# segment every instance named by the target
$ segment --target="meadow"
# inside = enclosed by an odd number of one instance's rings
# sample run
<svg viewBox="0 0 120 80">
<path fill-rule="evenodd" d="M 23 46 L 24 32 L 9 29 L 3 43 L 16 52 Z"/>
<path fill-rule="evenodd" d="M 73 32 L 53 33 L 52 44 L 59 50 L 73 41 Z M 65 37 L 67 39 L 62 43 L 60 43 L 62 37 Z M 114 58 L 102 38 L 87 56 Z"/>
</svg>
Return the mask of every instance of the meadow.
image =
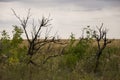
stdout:
<svg viewBox="0 0 120 80">
<path fill-rule="evenodd" d="M 70 45 L 70 41 L 69 39 L 67 40 L 60 40 L 60 41 L 65 44 L 53 44 L 55 43 L 46 44 L 39 53 L 34 56 L 32 60 L 34 60 L 38 65 L 36 66 L 32 64 L 26 64 L 26 59 L 24 58 L 13 58 L 13 60 L 6 60 L 9 58 L 1 58 L 0 69 L 0 80 L 119 80 L 120 78 L 120 40 L 116 40 L 112 41 L 112 43 L 107 46 L 103 52 L 103 53 L 100 59 L 100 64 L 96 73 L 93 72 L 95 64 L 95 56 L 97 47 L 96 46 L 96 42 L 94 41 L 88 43 L 86 42 L 79 45 L 78 42 L 80 41 L 76 40 L 75 39 L 75 44 L 71 46 Z M 48 60 L 43 64 L 42 61 L 44 61 L 46 57 L 53 55 L 57 55 L 55 54 L 63 54 L 55 57 L 53 57 Z M 25 53 L 23 51 L 19 51 L 19 54 Z M 26 43 L 25 45 L 28 43 L 26 42 L 28 41 L 23 41 L 23 43 Z M 13 55 L 10 56 L 13 57 Z M 24 55 L 23 55 L 24 57 L 26 56 Z M 21 44 L 23 45 L 25 44 Z M 64 51 L 63 49 L 64 47 Z M 26 51 L 25 49 L 24 51 Z M 20 54 L 19 56 L 21 56 Z"/>
</svg>

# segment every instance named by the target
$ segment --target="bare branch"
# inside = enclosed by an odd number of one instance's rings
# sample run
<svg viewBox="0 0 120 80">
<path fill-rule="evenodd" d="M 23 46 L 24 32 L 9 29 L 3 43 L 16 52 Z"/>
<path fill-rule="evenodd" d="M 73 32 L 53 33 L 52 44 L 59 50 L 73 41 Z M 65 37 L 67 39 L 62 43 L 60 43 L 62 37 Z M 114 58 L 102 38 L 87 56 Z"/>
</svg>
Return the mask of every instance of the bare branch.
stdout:
<svg viewBox="0 0 120 80">
<path fill-rule="evenodd" d="M 17 20 L 18 18 L 21 23 L 22 23 L 22 19 L 18 16 L 14 10 L 15 9 L 11 9 L 13 13 L 17 18 Z"/>
<path fill-rule="evenodd" d="M 107 37 L 107 29 L 103 29 L 103 22 L 102 24 L 99 29 L 99 27 L 97 27 L 98 31 L 98 33 L 95 31 L 94 30 L 93 35 L 97 42 L 97 45 L 98 49 L 96 53 L 96 63 L 95 67 L 94 72 L 96 72 L 99 64 L 99 60 L 102 54 L 104 49 L 106 48 L 107 44 L 111 43 L 111 40 L 108 40 Z M 100 43 L 103 41 L 103 44 Z"/>
<path fill-rule="evenodd" d="M 43 62 L 44 65 L 50 58 L 56 57 L 61 55 L 51 55 L 53 56 L 48 56 Z"/>
<path fill-rule="evenodd" d="M 29 62 L 28 60 L 29 64 L 37 65 L 36 64 L 32 59 L 34 54 L 35 55 L 37 52 L 38 54 L 40 50 L 48 43 L 57 43 L 60 41 L 56 40 L 55 36 L 57 33 L 52 37 L 53 38 L 48 37 L 49 32 L 50 34 L 51 29 L 50 27 L 50 30 L 46 30 L 46 34 L 44 39 L 40 39 L 41 31 L 41 30 L 43 27 L 47 27 L 51 24 L 49 22 L 53 19 L 49 19 L 49 16 L 48 18 L 42 17 L 41 21 L 40 19 L 39 22 L 39 24 L 38 29 L 36 24 L 35 26 L 34 19 L 32 25 L 33 29 L 31 33 L 32 35 L 32 39 L 29 39 L 29 37 L 26 29 L 28 22 L 28 21 L 30 17 L 30 9 L 29 9 L 26 17 L 22 19 L 18 16 L 14 10 L 13 8 L 12 10 L 13 12 L 16 17 L 20 22 L 22 26 L 26 36 L 27 37 L 28 45 L 27 55 L 29 56 Z M 56 57 L 60 55 L 53 55 L 48 57 L 47 57 L 44 62 L 44 63 L 49 59 L 53 57 Z"/>
<path fill-rule="evenodd" d="M 30 8 L 28 11 L 27 17 L 24 19 L 23 20 L 18 16 L 14 10 L 15 9 L 11 9 L 13 13 L 19 21 L 20 21 L 23 28 L 25 32 L 25 34 L 29 43 L 30 43 L 30 39 L 29 39 L 27 31 L 26 32 L 27 23 L 30 17 Z"/>
</svg>

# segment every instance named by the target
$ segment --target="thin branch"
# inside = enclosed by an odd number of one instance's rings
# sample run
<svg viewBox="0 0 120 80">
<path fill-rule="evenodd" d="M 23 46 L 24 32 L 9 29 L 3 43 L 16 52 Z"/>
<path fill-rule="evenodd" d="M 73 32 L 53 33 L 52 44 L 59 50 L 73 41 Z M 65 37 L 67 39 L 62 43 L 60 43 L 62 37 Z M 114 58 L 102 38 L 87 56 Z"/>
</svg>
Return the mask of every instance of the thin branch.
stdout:
<svg viewBox="0 0 120 80">
<path fill-rule="evenodd" d="M 30 17 L 30 10 L 29 8 L 28 13 L 26 19 L 23 19 L 23 20 L 18 16 L 14 10 L 15 9 L 11 9 L 16 18 L 20 21 L 23 28 L 25 32 L 25 34 L 29 43 L 30 43 L 30 39 L 29 39 L 27 31 L 26 32 L 27 23 Z"/>
<path fill-rule="evenodd" d="M 48 56 L 43 62 L 44 65 L 50 58 L 56 57 L 61 55 L 50 55 L 52 56 Z"/>
</svg>

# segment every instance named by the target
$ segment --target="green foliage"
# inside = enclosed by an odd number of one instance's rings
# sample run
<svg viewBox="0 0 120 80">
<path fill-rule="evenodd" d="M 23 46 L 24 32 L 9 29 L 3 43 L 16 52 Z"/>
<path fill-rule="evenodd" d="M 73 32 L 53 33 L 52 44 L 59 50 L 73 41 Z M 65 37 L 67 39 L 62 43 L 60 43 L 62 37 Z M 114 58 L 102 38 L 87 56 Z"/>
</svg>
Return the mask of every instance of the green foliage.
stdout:
<svg viewBox="0 0 120 80">
<path fill-rule="evenodd" d="M 74 44 L 75 40 L 75 35 L 72 33 L 71 32 L 70 39 L 70 45 L 69 43 L 70 47 Z"/>
<path fill-rule="evenodd" d="M 27 48 L 23 45 L 21 45 L 23 41 L 22 37 L 21 36 L 23 32 L 21 28 L 17 26 L 13 26 L 14 28 L 13 32 L 12 30 L 13 36 L 13 37 L 11 41 L 11 46 L 12 44 L 11 49 L 11 56 L 9 60 L 12 64 L 13 61 L 13 63 L 18 62 L 24 61 L 24 60 L 26 56 L 26 52 Z"/>
<path fill-rule="evenodd" d="M 10 39 L 10 38 L 8 34 L 4 29 L 1 34 L 2 36 L 1 40 L 5 40 L 3 41 L 8 40 Z"/>
<path fill-rule="evenodd" d="M 21 28 L 17 26 L 13 26 L 14 28 L 13 32 L 12 30 L 13 36 L 13 37 L 11 40 L 8 34 L 4 29 L 1 34 L 2 35 L 1 40 L 2 48 L 0 54 L 1 52 L 1 56 L 4 55 L 6 56 L 6 58 L 5 62 L 9 64 L 13 64 L 12 65 L 20 62 L 23 61 L 26 55 L 26 47 L 23 45 L 21 45 L 23 41 L 22 37 L 21 36 L 23 32 Z"/>
<path fill-rule="evenodd" d="M 23 40 L 21 36 L 23 32 L 22 29 L 17 26 L 13 26 L 14 28 L 13 32 L 12 30 L 13 36 L 13 37 L 11 41 L 11 43 L 13 47 L 17 47 L 18 45 L 22 43 Z"/>
<path fill-rule="evenodd" d="M 74 55 L 77 55 L 77 57 L 82 59 L 84 56 L 89 46 L 88 40 L 84 39 L 82 40 L 81 40 L 76 44 L 77 45 L 73 47 L 74 49 L 73 48 Z"/>
<path fill-rule="evenodd" d="M 80 41 L 76 41 L 74 36 L 72 33 L 71 35 L 70 38 L 71 36 L 70 42 L 65 52 L 65 56 L 64 54 L 62 61 L 63 65 L 62 63 L 63 67 L 71 68 L 69 69 L 74 69 L 75 66 L 80 60 L 85 58 L 85 54 L 89 46 L 89 42 L 88 39 L 81 39 Z"/>
<path fill-rule="evenodd" d="M 103 52 L 104 53 L 101 57 L 100 61 L 99 72 L 96 74 L 92 72 L 95 64 L 95 58 L 94 60 L 95 53 L 97 49 L 97 44 L 90 38 L 92 37 L 87 37 L 83 39 L 79 40 L 76 40 L 74 34 L 71 34 L 70 41 L 70 42 L 66 48 L 65 47 L 64 55 L 51 59 L 46 64 L 39 66 L 33 66 L 33 64 L 31 68 L 32 74 L 32 80 L 120 80 L 120 50 L 120 42 L 119 40 L 115 43 L 110 44 Z M 27 59 L 27 57 L 26 55 L 27 49 L 22 42 L 23 42 L 23 40 L 21 36 L 23 32 L 21 28 L 17 26 L 14 26 L 13 34 L 13 38 L 11 40 L 7 32 L 4 30 L 1 35 L 2 35 L 0 42 L 0 59 L 1 60 L 2 59 L 1 56 L 7 56 L 5 60 L 4 58 L 0 63 L 0 80 L 29 80 L 29 76 L 30 72 L 29 73 L 30 67 L 24 63 Z M 43 54 L 45 57 L 50 55 L 50 53 L 57 54 L 55 53 L 59 53 L 59 50 L 54 44 L 55 48 L 51 50 L 50 49 L 48 54 Z M 39 57 L 36 61 L 36 62 L 40 62 L 43 58 L 41 55 L 41 54 L 38 54 L 32 59 L 36 59 L 36 56 L 40 56 Z M 49 51 L 43 50 L 42 49 L 41 53 L 45 53 Z M 87 31 L 86 34 L 90 34 L 90 32 L 86 30 Z M 4 66 L 3 64 L 4 62 Z"/>
<path fill-rule="evenodd" d="M 83 30 L 83 34 L 85 31 L 85 35 L 82 35 L 85 36 L 86 39 L 92 39 L 93 35 L 93 31 L 90 26 L 85 27 Z"/>
<path fill-rule="evenodd" d="M 10 38 L 8 34 L 4 29 L 1 33 L 1 37 L 2 36 L 0 40 L 1 47 L 0 56 L 4 55 L 7 56 L 5 55 L 9 56 L 11 44 L 10 43 Z"/>
</svg>

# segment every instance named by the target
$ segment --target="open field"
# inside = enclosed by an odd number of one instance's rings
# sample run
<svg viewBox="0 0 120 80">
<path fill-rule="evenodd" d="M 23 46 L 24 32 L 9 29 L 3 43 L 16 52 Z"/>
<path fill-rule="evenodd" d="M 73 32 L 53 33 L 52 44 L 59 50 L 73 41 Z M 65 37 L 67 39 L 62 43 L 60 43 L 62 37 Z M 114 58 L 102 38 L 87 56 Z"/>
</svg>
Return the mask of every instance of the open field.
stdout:
<svg viewBox="0 0 120 80">
<path fill-rule="evenodd" d="M 1 62 L 0 65 L 0 80 L 120 80 L 120 40 L 115 40 L 107 46 L 103 52 L 102 56 L 100 58 L 100 64 L 96 73 L 93 72 L 95 64 L 95 56 L 97 48 L 96 46 L 96 42 L 94 41 L 93 41 L 88 44 L 85 43 L 78 46 L 77 46 L 78 39 L 75 43 L 71 49 L 70 45 L 70 41 L 68 40 L 61 40 L 62 43 L 65 43 L 63 44 L 55 44 L 53 43 L 47 44 L 31 59 L 37 64 L 39 64 L 36 66 L 31 64 L 31 65 L 26 64 L 26 61 L 24 60 L 18 61 L 14 61 L 11 63 L 5 62 Z M 53 55 L 57 55 L 55 54 L 60 54 L 59 56 L 53 57 L 47 60 L 44 64 L 42 63 L 47 57 Z M 22 44 L 22 46 L 24 45 L 26 46 L 27 44 L 25 39 Z M 68 44 L 65 44 L 66 42 Z M 25 51 L 24 53 L 26 54 Z M 78 47 L 75 47 L 76 46 Z"/>
</svg>

